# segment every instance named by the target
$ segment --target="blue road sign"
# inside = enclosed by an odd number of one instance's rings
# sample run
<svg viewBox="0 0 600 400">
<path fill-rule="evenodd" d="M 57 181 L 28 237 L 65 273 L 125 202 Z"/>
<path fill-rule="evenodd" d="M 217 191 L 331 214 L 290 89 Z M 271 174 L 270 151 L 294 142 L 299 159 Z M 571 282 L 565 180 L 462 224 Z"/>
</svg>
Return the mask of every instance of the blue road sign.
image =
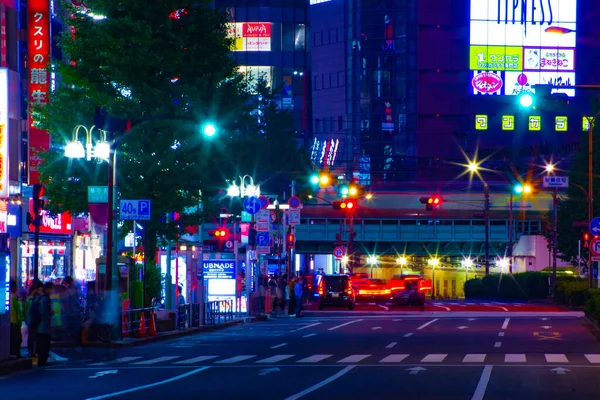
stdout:
<svg viewBox="0 0 600 400">
<path fill-rule="evenodd" d="M 151 220 L 151 200 L 120 200 L 120 220 Z"/>
<path fill-rule="evenodd" d="M 592 220 L 589 227 L 590 231 L 593 235 L 600 235 L 600 217 L 599 217 L 592 219 Z"/>
<path fill-rule="evenodd" d="M 288 202 L 289 206 L 289 207 L 294 209 L 300 207 L 301 203 L 300 199 L 296 196 L 291 196 Z"/>
<path fill-rule="evenodd" d="M 257 197 L 255 196 L 251 196 L 253 197 L 248 197 L 244 199 L 244 204 L 243 202 L 244 210 L 249 213 L 253 215 L 258 213 L 260 211 L 261 207 L 261 203 Z"/>
<path fill-rule="evenodd" d="M 258 198 L 261 204 L 261 209 L 265 209 L 269 206 L 270 202 L 269 198 L 265 196 L 260 196 Z"/>
<path fill-rule="evenodd" d="M 256 238 L 257 246 L 269 246 L 270 237 L 268 232 L 261 232 L 257 234 Z"/>
</svg>

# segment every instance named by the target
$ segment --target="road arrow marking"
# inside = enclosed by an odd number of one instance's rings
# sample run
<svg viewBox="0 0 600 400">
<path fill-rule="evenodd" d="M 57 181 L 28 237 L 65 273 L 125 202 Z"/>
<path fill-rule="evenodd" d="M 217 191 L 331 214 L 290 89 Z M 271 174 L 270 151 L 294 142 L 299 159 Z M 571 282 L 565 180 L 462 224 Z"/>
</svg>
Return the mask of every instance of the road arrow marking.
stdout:
<svg viewBox="0 0 600 400">
<path fill-rule="evenodd" d="M 111 374 L 117 374 L 118 372 L 118 370 L 110 370 L 106 371 L 100 371 L 95 373 L 95 375 L 89 376 L 90 379 L 94 379 L 100 377 Z"/>
<path fill-rule="evenodd" d="M 271 368 L 263 369 L 259 372 L 258 376 L 259 375 L 264 376 L 262 375 L 267 375 L 272 372 L 280 372 L 280 369 L 276 367 Z"/>
<path fill-rule="evenodd" d="M 565 368 L 559 367 L 552 369 L 551 371 L 556 373 L 558 375 L 564 375 L 567 373 L 565 372 L 570 372 L 570 370 Z"/>
<path fill-rule="evenodd" d="M 466 329 L 469 327 L 467 326 L 460 326 L 456 328 L 460 330 Z"/>
<path fill-rule="evenodd" d="M 426 369 L 422 367 L 411 367 L 413 368 L 408 368 L 407 371 L 410 371 L 409 374 L 413 374 L 415 375 L 420 373 L 418 372 L 426 371 Z"/>
</svg>

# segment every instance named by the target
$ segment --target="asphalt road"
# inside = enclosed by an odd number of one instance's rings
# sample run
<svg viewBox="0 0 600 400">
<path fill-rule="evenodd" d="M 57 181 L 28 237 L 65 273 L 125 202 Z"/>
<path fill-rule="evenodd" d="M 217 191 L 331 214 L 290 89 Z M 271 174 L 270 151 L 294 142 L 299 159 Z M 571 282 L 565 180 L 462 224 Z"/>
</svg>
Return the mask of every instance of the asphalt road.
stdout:
<svg viewBox="0 0 600 400">
<path fill-rule="evenodd" d="M 100 351 L 80 353 L 73 350 L 56 351 L 69 360 L 46 368 L 10 375 L 0 380 L 0 397 L 7 400 L 18 399 L 296 399 L 470 399 L 474 400 L 527 399 L 592 399 L 600 397 L 600 347 L 593 330 L 583 319 L 568 313 L 421 313 L 315 312 L 309 310 L 304 318 L 285 318 L 237 326 L 224 330 L 190 336 L 121 350 L 108 361 L 100 360 L 107 352 Z"/>
</svg>

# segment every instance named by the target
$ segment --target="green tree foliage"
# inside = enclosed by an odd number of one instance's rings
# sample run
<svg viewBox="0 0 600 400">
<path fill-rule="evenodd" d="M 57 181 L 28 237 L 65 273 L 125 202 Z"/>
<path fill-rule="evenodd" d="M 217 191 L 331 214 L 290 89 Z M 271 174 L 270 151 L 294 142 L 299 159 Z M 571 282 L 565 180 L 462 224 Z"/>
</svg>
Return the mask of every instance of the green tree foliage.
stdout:
<svg viewBox="0 0 600 400">
<path fill-rule="evenodd" d="M 558 233 L 558 246 L 559 252 L 566 261 L 576 263 L 578 252 L 578 241 L 582 240 L 583 234 L 588 229 L 573 226 L 574 222 L 588 222 L 588 207 L 587 196 L 584 190 L 588 190 L 588 138 L 587 133 L 582 135 L 580 142 L 581 146 L 573 161 L 568 173 L 570 185 L 566 192 L 567 196 L 559 200 L 557 229 Z M 594 176 L 600 175 L 600 145 L 594 145 L 593 151 L 594 167 Z M 594 183 L 594 197 L 597 199 L 600 194 L 600 186 L 596 179 Z M 587 251 L 581 242 L 581 248 L 582 266 L 587 259 Z M 594 204 L 594 216 L 600 215 L 600 202 L 596 201 Z M 595 134 L 599 132 L 596 127 Z"/>
<path fill-rule="evenodd" d="M 64 60 L 57 63 L 61 83 L 53 94 L 50 104 L 42 111 L 42 125 L 50 131 L 55 147 L 43 154 L 40 172 L 54 211 L 88 212 L 87 186 L 107 184 L 107 162 L 95 163 L 64 158 L 62 145 L 73 136 L 73 127 L 81 124 L 92 127 L 94 112 L 100 107 L 112 116 L 134 121 L 133 129 L 118 137 L 118 185 L 120 198 L 152 199 L 152 219 L 146 227 L 151 249 L 156 236 L 174 238 L 176 231 L 174 224 L 164 224 L 163 216 L 169 212 L 181 212 L 183 224 L 198 224 L 202 217 L 197 206 L 202 201 L 205 211 L 213 208 L 210 203 L 224 186 L 225 179 L 248 173 L 258 178 L 273 176 L 274 171 L 302 168 L 306 160 L 295 143 L 290 115 L 276 108 L 270 96 L 253 96 L 243 75 L 239 73 L 230 51 L 231 40 L 227 38 L 226 14 L 209 7 L 209 0 L 202 0 L 192 3 L 174 0 L 146 2 L 141 8 L 139 2 L 116 0 L 89 0 L 84 3 L 96 14 L 107 16 L 102 21 L 80 14 L 67 0 L 62 4 L 68 11 L 64 19 L 65 26 L 73 26 L 59 38 Z M 218 126 L 218 134 L 210 140 L 202 136 L 202 125 L 207 121 Z M 79 129 L 79 140 L 85 140 L 85 130 Z M 263 108 L 259 122 L 257 108 Z M 155 253 L 149 250 L 149 262 Z M 95 130 L 92 135 L 97 138 L 100 132 Z"/>
<path fill-rule="evenodd" d="M 152 304 L 152 299 L 155 298 L 160 301 L 161 297 L 162 285 L 162 280 L 160 268 L 154 263 L 148 262 L 145 267 L 144 284 L 144 306 L 148 306 Z"/>
</svg>

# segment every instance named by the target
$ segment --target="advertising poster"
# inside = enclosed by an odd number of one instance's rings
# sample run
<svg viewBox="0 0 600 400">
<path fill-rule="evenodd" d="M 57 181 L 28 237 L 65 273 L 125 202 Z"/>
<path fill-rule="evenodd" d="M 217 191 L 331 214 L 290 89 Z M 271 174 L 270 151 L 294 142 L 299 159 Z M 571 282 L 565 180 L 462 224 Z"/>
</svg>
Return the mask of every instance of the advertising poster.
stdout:
<svg viewBox="0 0 600 400">
<path fill-rule="evenodd" d="M 265 22 L 247 22 L 243 23 L 229 23 L 229 36 L 234 39 L 232 51 L 271 51 L 271 23 Z"/>
<path fill-rule="evenodd" d="M 9 121 L 8 114 L 9 109 L 8 107 L 9 93 L 8 70 L 5 68 L 0 68 L 0 197 L 5 198 L 9 196 L 8 162 L 8 125 Z"/>
<path fill-rule="evenodd" d="M 471 72 L 471 93 L 478 95 L 517 95 L 523 92 L 534 92 L 533 85 L 540 84 L 551 84 L 557 86 L 570 86 L 576 84 L 576 66 L 575 62 L 576 46 L 577 0 L 513 1 L 483 0 L 471 0 L 470 13 L 470 32 L 469 65 Z M 574 96 L 574 89 L 557 89 L 556 92 Z"/>
</svg>

